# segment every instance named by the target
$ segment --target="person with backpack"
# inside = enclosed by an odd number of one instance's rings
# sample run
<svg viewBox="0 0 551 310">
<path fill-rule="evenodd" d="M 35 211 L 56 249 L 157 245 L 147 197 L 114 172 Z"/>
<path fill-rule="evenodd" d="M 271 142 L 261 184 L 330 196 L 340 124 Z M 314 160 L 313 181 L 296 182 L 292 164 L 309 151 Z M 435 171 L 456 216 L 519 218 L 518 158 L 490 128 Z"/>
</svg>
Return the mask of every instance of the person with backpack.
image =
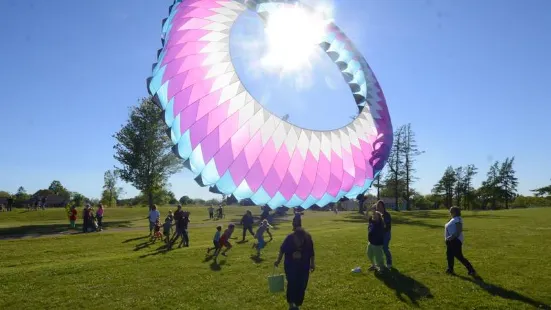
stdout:
<svg viewBox="0 0 551 310">
<path fill-rule="evenodd" d="M 295 310 L 299 308 L 303 303 L 309 278 L 309 274 L 315 270 L 315 257 L 313 241 L 311 235 L 301 227 L 297 227 L 293 232 L 286 237 L 280 248 L 279 256 L 274 264 L 277 268 L 284 256 L 284 267 L 287 283 L 286 297 L 289 305 L 289 309 Z"/>
</svg>

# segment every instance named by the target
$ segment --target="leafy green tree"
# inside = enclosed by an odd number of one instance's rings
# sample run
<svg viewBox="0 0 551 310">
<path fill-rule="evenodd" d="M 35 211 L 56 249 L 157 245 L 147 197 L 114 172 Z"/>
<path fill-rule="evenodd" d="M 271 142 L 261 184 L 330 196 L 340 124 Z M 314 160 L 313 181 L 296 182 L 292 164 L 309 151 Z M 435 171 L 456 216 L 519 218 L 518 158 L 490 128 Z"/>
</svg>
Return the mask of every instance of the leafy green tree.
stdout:
<svg viewBox="0 0 551 310">
<path fill-rule="evenodd" d="M 5 191 L 0 191 L 0 198 L 6 198 L 11 197 L 11 194 L 9 192 Z"/>
<path fill-rule="evenodd" d="M 534 192 L 537 197 L 542 197 L 551 196 L 551 185 L 547 185 L 549 186 L 541 187 L 530 191 Z"/>
<path fill-rule="evenodd" d="M 128 122 L 114 136 L 117 142 L 114 147 L 115 153 L 114 157 L 121 165 L 115 169 L 121 179 L 129 183 L 146 195 L 150 209 L 154 202 L 154 193 L 163 189 L 166 185 L 169 177 L 183 168 L 183 162 L 177 158 L 171 150 L 172 143 L 166 133 L 166 126 L 161 118 L 161 111 L 150 98 L 143 98 L 139 105 L 131 108 Z"/>
<path fill-rule="evenodd" d="M 15 195 L 15 199 L 16 203 L 20 204 L 21 203 L 28 200 L 30 197 L 29 195 L 23 186 L 20 186 L 18 189 L 16 194 Z"/>
<path fill-rule="evenodd" d="M 500 165 L 497 160 L 490 168 L 487 174 L 487 179 L 481 183 L 482 185 L 479 190 L 479 194 L 483 200 L 482 204 L 482 208 L 486 210 L 487 203 L 491 202 L 492 209 L 497 208 L 497 203 L 499 200 L 501 195 Z"/>
<path fill-rule="evenodd" d="M 505 208 L 509 209 L 509 203 L 514 200 L 517 194 L 518 180 L 515 174 L 516 173 L 513 167 L 515 157 L 507 158 L 501 165 L 499 172 L 500 188 L 500 192 L 505 203 Z"/>
<path fill-rule="evenodd" d="M 189 205 L 193 204 L 193 200 L 189 197 L 185 195 L 183 196 L 179 199 L 179 203 L 183 205 Z"/>
<path fill-rule="evenodd" d="M 85 196 L 77 192 L 72 192 L 71 195 L 71 201 L 73 205 L 78 206 L 83 206 L 86 200 L 88 200 Z"/>
<path fill-rule="evenodd" d="M 104 204 L 110 207 L 116 206 L 118 200 L 123 193 L 123 189 L 117 186 L 118 180 L 118 176 L 116 172 L 111 170 L 109 170 L 104 173 L 104 183 L 101 201 Z"/>
<path fill-rule="evenodd" d="M 457 181 L 456 173 L 452 166 L 449 166 L 444 173 L 442 177 L 438 182 L 432 189 L 433 194 L 438 195 L 444 197 L 444 203 L 447 208 L 451 207 L 453 203 L 454 191 Z"/>
<path fill-rule="evenodd" d="M 474 189 L 472 185 L 473 180 L 474 176 L 478 173 L 475 166 L 471 164 L 463 168 L 464 173 L 462 179 L 461 179 L 463 195 L 463 201 L 464 209 L 469 209 L 473 200 L 473 196 Z"/>
<path fill-rule="evenodd" d="M 47 189 L 55 195 L 63 197 L 68 199 L 69 197 L 70 199 L 70 192 L 62 185 L 60 181 L 56 180 L 54 180 Z"/>
</svg>

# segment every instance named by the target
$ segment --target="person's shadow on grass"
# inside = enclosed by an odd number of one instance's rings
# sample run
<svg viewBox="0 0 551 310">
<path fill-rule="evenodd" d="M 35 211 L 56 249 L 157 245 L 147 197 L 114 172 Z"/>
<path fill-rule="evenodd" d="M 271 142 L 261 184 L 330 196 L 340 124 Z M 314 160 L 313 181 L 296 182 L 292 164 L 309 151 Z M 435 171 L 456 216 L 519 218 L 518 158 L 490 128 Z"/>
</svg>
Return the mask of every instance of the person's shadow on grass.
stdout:
<svg viewBox="0 0 551 310">
<path fill-rule="evenodd" d="M 146 241 L 136 245 L 134 251 L 138 251 L 149 247 L 152 243 L 151 241 Z"/>
<path fill-rule="evenodd" d="M 502 287 L 489 283 L 485 282 L 480 276 L 473 278 L 457 275 L 457 277 L 463 280 L 471 282 L 477 285 L 486 291 L 490 294 L 494 296 L 498 296 L 502 298 L 507 299 L 519 301 L 532 306 L 539 309 L 551 309 L 551 306 L 548 305 L 530 298 L 514 291 L 506 289 Z"/>
<path fill-rule="evenodd" d="M 389 288 L 394 290 L 398 299 L 403 302 L 407 302 L 403 295 L 407 296 L 410 302 L 415 306 L 419 306 L 418 301 L 423 298 L 433 298 L 429 288 L 423 284 L 416 280 L 406 275 L 399 272 L 399 270 L 393 268 L 380 273 L 376 273 L 376 277 L 380 280 Z"/>
<path fill-rule="evenodd" d="M 144 239 L 150 237 L 146 235 L 146 236 L 139 237 L 128 239 L 122 242 L 123 243 L 128 243 L 130 242 L 139 240 Z"/>
<path fill-rule="evenodd" d="M 256 254 L 254 254 L 250 256 L 250 258 L 254 263 L 259 264 L 265 261 L 264 260 L 264 259 Z"/>
<path fill-rule="evenodd" d="M 210 265 L 210 269 L 213 271 L 221 271 L 223 264 L 224 266 L 226 262 L 225 260 L 223 261 L 218 262 L 217 259 L 214 259 Z"/>
<path fill-rule="evenodd" d="M 169 250 L 167 245 L 165 244 L 164 244 L 159 247 L 153 252 L 146 254 L 140 256 L 139 258 L 145 258 L 151 256 L 159 255 L 160 254 L 164 254 L 168 252 Z"/>
</svg>

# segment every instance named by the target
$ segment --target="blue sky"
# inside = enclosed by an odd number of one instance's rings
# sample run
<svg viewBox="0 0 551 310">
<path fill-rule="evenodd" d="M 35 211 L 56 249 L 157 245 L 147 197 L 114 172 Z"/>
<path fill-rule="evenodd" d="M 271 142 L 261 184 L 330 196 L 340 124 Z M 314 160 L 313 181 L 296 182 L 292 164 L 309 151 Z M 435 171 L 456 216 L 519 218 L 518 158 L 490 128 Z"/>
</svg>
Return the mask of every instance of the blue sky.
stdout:
<svg viewBox="0 0 551 310">
<path fill-rule="evenodd" d="M 548 92 L 551 75 L 551 2 L 544 0 L 516 1 L 494 0 L 334 0 L 335 21 L 355 43 L 375 72 L 385 92 L 394 126 L 412 122 L 419 145 L 426 153 L 419 157 L 416 188 L 427 194 L 448 165 L 475 164 L 481 172 L 475 181 L 480 182 L 492 161 L 515 155 L 520 193 L 528 193 L 529 189 L 548 184 L 551 177 L 551 121 L 551 107 Z M 31 192 L 46 187 L 56 178 L 68 188 L 91 197 L 99 197 L 103 183 L 103 173 L 114 166 L 112 136 L 127 119 L 128 107 L 147 94 L 145 83 L 160 44 L 160 26 L 171 1 L 130 0 L 28 1 L 0 0 L 0 36 L 2 43 L 0 62 L 0 89 L 3 96 L 0 106 L 0 190 L 16 191 L 21 184 Z M 306 127 L 324 128 L 343 125 L 354 110 L 353 101 L 335 69 L 323 61 L 313 73 L 309 86 L 296 88 L 289 80 L 278 81 L 275 76 L 260 75 L 264 80 L 260 84 L 259 74 L 247 69 L 247 61 L 254 57 L 254 52 L 235 61 L 238 72 L 256 98 L 277 114 L 289 113 L 293 122 Z M 193 181 L 189 172 L 185 171 L 170 179 L 175 196 L 216 197 Z M 239 48 L 239 35 L 260 37 L 261 33 L 250 28 L 259 23 L 249 16 L 242 18 L 232 33 L 236 33 L 232 48 Z M 134 188 L 126 184 L 127 197 L 138 193 Z"/>
</svg>

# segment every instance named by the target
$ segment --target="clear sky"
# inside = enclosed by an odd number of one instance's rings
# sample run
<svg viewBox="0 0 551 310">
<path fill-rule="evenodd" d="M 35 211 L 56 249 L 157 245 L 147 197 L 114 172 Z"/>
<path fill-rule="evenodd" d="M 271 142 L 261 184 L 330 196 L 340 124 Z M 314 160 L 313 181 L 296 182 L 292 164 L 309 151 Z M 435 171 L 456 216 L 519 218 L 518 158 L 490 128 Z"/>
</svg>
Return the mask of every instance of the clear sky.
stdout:
<svg viewBox="0 0 551 310">
<path fill-rule="evenodd" d="M 501 0 L 334 0 L 335 21 L 355 43 L 375 72 L 385 92 L 394 126 L 411 123 L 417 135 L 419 147 L 427 152 L 418 158 L 416 189 L 427 194 L 448 165 L 475 164 L 481 172 L 475 181 L 480 183 L 492 161 L 515 156 L 520 193 L 528 193 L 530 189 L 549 184 L 551 176 L 551 105 L 549 92 L 551 72 L 551 1 L 543 0 L 511 1 Z M 30 192 L 46 187 L 55 178 L 71 190 L 93 197 L 100 197 L 104 171 L 115 166 L 112 148 L 115 142 L 112 136 L 127 119 L 128 107 L 147 94 L 146 83 L 160 43 L 161 20 L 166 17 L 171 0 L 86 0 L 76 1 L 2 0 L 0 4 L 0 89 L 3 96 L 0 102 L 0 189 L 15 192 L 21 184 Z M 248 65 L 255 52 L 243 54 L 236 62 L 238 72 L 254 95 L 272 111 L 280 115 L 289 113 L 296 124 L 317 129 L 338 127 L 346 123 L 354 112 L 353 100 L 335 69 L 322 59 L 317 69 L 297 86 L 296 79 L 277 80 L 275 76 L 253 70 Z M 170 179 L 175 196 L 216 197 L 197 185 L 187 170 Z M 232 31 L 232 49 L 239 49 L 243 38 L 262 35 L 254 18 L 245 15 Z M 128 197 L 138 193 L 132 186 L 124 185 Z"/>
</svg>

